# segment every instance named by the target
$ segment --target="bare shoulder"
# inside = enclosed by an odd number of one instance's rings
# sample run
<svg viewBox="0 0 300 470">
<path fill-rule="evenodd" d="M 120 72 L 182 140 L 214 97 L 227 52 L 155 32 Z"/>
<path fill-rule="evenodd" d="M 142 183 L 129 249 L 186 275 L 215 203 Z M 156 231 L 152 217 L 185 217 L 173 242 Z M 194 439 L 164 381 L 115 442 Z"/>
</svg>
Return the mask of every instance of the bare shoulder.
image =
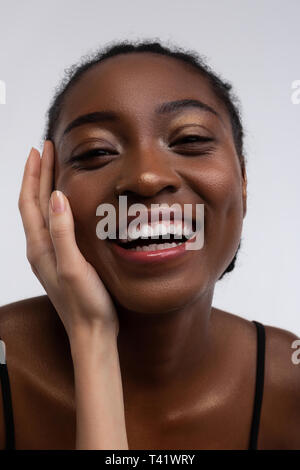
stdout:
<svg viewBox="0 0 300 470">
<path fill-rule="evenodd" d="M 70 392 L 70 385 L 72 381 L 72 366 L 69 348 L 68 338 L 61 321 L 47 295 L 17 301 L 0 307 L 0 338 L 5 342 L 6 361 L 10 384 L 16 437 L 18 445 L 24 448 L 30 448 L 30 442 L 26 440 L 29 435 L 27 428 L 30 421 L 33 430 L 40 422 L 41 413 L 45 416 L 47 407 L 51 409 L 51 402 L 58 404 L 60 399 L 63 403 Z M 0 448 L 4 448 L 5 434 L 2 397 L 0 392 Z"/>
<path fill-rule="evenodd" d="M 67 338 L 63 325 L 57 313 L 47 295 L 43 295 L 17 301 L 0 307 L 0 337 L 4 341 L 6 346 L 7 360 L 12 365 L 13 361 L 19 361 L 21 358 L 24 365 L 27 359 L 29 364 L 33 364 L 36 357 L 41 357 L 49 352 L 49 348 L 53 349 L 54 344 L 58 348 L 66 342 Z"/>
<path fill-rule="evenodd" d="M 269 449 L 300 449 L 300 341 L 299 336 L 292 332 L 284 329 L 272 326 L 265 325 L 266 337 L 265 378 L 265 386 L 262 406 L 261 423 L 261 432 L 260 441 L 262 448 Z"/>
<path fill-rule="evenodd" d="M 39 322 L 48 317 L 56 313 L 54 308 L 47 295 L 33 297 L 20 300 L 4 305 L 0 306 L 0 328 L 4 328 L 5 330 L 11 326 L 17 321 L 19 327 L 21 328 L 25 326 L 29 321 L 35 322 Z"/>
<path fill-rule="evenodd" d="M 258 441 L 258 449 L 300 449 L 300 339 L 298 335 L 290 331 L 270 325 L 264 324 L 265 332 L 265 358 L 264 385 Z M 236 350 L 245 351 L 251 355 L 256 352 L 257 342 L 257 333 L 254 323 L 242 317 L 214 308 L 215 324 L 224 336 L 228 334 L 228 344 Z"/>
<path fill-rule="evenodd" d="M 40 365 L 42 359 L 46 360 L 49 366 L 59 358 L 60 364 L 69 346 L 67 335 L 62 322 L 47 295 L 20 300 L 0 307 L 0 338 L 5 342 L 7 365 L 13 367 L 32 368 L 36 365 Z"/>
</svg>

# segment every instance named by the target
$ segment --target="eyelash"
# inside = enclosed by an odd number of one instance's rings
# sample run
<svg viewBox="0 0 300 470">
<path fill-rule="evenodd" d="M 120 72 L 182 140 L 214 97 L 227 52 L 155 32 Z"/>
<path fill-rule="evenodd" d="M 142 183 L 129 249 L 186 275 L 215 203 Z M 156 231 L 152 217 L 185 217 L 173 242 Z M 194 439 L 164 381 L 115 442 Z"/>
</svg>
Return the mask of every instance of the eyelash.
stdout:
<svg viewBox="0 0 300 470">
<path fill-rule="evenodd" d="M 105 152 L 111 155 L 115 155 L 118 153 L 108 149 L 92 149 L 88 151 L 78 155 L 76 155 L 70 158 L 69 162 L 73 168 L 80 170 L 88 170 L 90 168 L 80 166 L 80 162 L 86 160 L 90 159 L 92 157 L 98 157 L 97 152 Z M 177 140 L 171 145 L 176 145 L 187 140 L 191 138 L 198 140 L 191 142 L 187 142 L 187 144 L 210 143 L 214 141 L 213 138 L 196 135 L 191 134 Z M 204 151 L 199 152 L 198 149 L 197 154 L 211 153 L 212 148 L 209 148 Z M 95 169 L 99 167 L 92 167 L 90 170 Z M 106 156 L 105 154 L 101 156 Z"/>
</svg>

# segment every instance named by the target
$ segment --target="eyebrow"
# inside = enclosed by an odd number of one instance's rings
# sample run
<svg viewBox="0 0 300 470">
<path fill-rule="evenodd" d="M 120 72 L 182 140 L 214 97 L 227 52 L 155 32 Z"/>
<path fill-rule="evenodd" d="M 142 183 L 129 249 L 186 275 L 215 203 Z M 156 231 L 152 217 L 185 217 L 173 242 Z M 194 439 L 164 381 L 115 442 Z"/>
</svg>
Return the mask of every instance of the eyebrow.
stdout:
<svg viewBox="0 0 300 470">
<path fill-rule="evenodd" d="M 219 113 L 214 109 L 210 106 L 199 100 L 195 99 L 183 99 L 174 101 L 162 103 L 155 108 L 155 114 L 161 115 L 170 113 L 180 111 L 184 109 L 193 107 L 201 110 L 202 111 L 209 112 L 213 114 L 223 121 Z M 69 123 L 65 129 L 62 135 L 61 139 L 73 129 L 80 126 L 84 125 L 88 123 L 100 123 L 106 121 L 111 121 L 109 122 L 117 121 L 121 118 L 119 116 L 116 112 L 110 111 L 96 111 L 98 112 L 89 113 L 78 117 Z"/>
</svg>

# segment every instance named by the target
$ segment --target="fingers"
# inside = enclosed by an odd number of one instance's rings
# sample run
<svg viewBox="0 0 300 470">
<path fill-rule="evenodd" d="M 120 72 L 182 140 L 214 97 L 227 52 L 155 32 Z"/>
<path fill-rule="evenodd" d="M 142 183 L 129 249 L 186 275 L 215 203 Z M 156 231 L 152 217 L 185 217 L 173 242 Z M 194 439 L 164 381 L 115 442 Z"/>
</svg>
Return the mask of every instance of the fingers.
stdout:
<svg viewBox="0 0 300 470">
<path fill-rule="evenodd" d="M 22 182 L 18 203 L 26 236 L 33 234 L 31 230 L 34 224 L 35 230 L 42 231 L 45 225 L 39 208 L 40 164 L 40 153 L 33 147 L 26 162 Z"/>
<path fill-rule="evenodd" d="M 19 206 L 27 242 L 27 256 L 33 271 L 39 279 L 46 291 L 55 289 L 59 279 L 73 280 L 78 279 L 87 265 L 86 261 L 78 248 L 75 237 L 73 216 L 69 202 L 62 192 L 58 191 L 51 192 L 53 180 L 54 156 L 53 144 L 49 141 L 45 141 L 43 155 L 41 160 L 38 150 L 32 148 L 25 166 L 19 199 Z"/>
<path fill-rule="evenodd" d="M 74 221 L 70 205 L 66 196 L 60 191 L 53 191 L 50 201 L 49 208 L 49 223 L 50 233 L 56 256 L 57 271 L 58 277 L 67 280 L 74 280 L 82 275 L 82 270 L 87 268 L 87 264 L 77 245 L 74 230 Z"/>
<path fill-rule="evenodd" d="M 19 198 L 18 204 L 21 215 L 26 238 L 27 248 L 27 257 L 35 274 L 39 277 L 47 279 L 51 282 L 55 282 L 56 276 L 55 272 L 56 268 L 55 256 L 50 236 L 45 223 L 40 207 L 39 195 L 40 189 L 40 153 L 34 148 L 32 148 L 25 166 Z"/>
<path fill-rule="evenodd" d="M 40 205 L 41 211 L 46 225 L 49 229 L 49 217 L 48 219 L 49 212 L 48 210 L 49 206 L 49 202 L 51 195 L 53 185 L 54 173 L 54 150 L 53 143 L 49 140 L 44 141 L 44 147 L 42 156 L 41 161 L 40 186 L 39 195 Z"/>
</svg>

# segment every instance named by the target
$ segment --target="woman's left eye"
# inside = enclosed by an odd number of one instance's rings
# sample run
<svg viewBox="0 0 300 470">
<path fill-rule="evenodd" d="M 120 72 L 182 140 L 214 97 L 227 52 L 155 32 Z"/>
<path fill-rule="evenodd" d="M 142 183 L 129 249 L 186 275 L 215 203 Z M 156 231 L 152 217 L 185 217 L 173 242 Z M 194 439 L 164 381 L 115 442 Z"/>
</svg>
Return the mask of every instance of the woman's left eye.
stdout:
<svg viewBox="0 0 300 470">
<path fill-rule="evenodd" d="M 195 143 L 200 142 L 204 143 L 208 142 L 212 142 L 214 139 L 210 137 L 195 135 L 188 135 L 178 139 L 178 140 L 173 143 L 173 145 L 183 143 Z"/>
<path fill-rule="evenodd" d="M 199 155 L 206 155 L 211 154 L 214 150 L 214 146 L 215 140 L 211 137 L 195 135 L 188 135 L 178 139 L 169 146 L 175 149 L 173 150 L 178 154 L 198 156 Z"/>
</svg>

